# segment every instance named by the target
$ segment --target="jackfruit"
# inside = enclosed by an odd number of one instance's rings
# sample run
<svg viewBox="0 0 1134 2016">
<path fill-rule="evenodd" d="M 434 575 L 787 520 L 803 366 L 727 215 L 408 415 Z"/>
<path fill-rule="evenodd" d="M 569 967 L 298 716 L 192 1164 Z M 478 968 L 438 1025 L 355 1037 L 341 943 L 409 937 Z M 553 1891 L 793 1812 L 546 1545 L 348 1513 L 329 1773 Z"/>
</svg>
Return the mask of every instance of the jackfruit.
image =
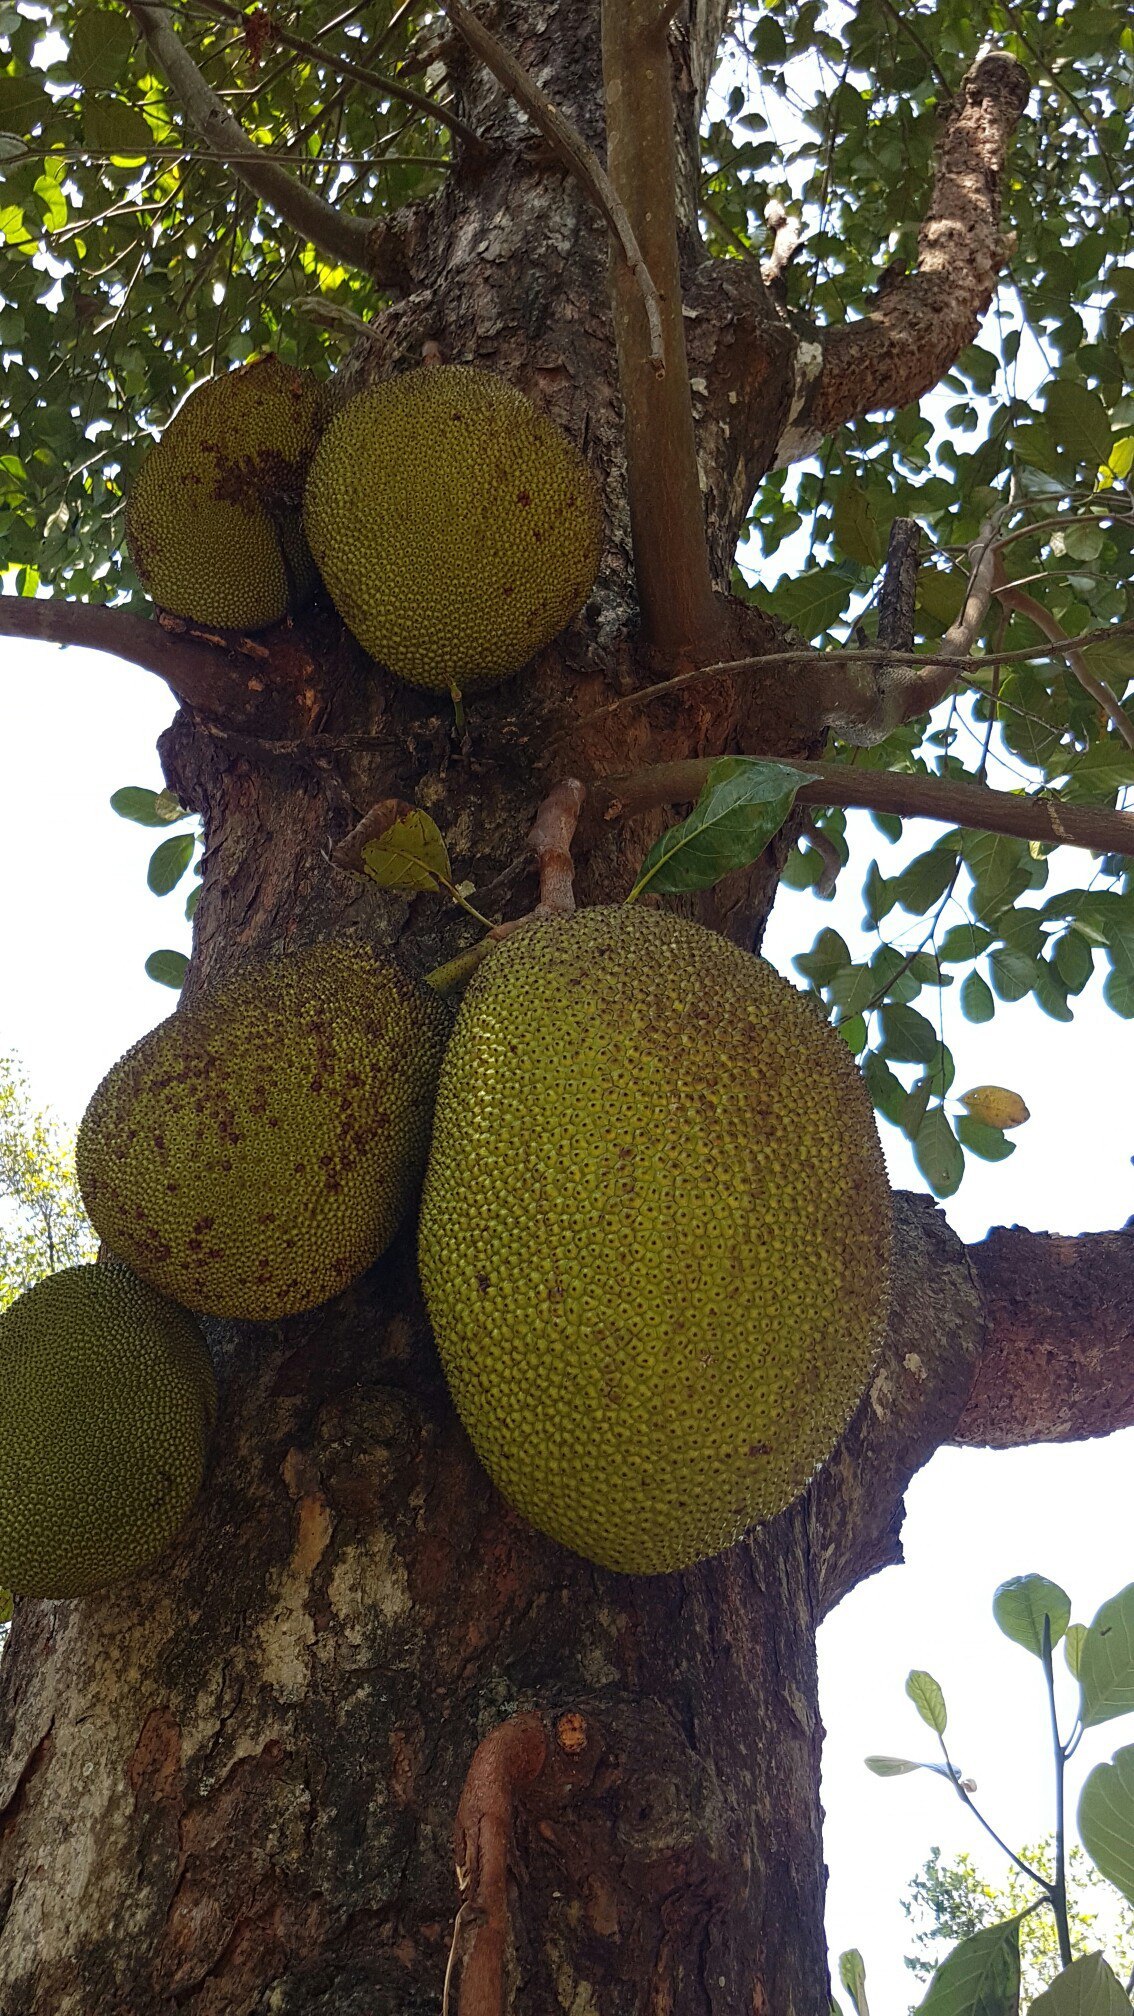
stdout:
<svg viewBox="0 0 1134 2016">
<path fill-rule="evenodd" d="M 348 627 L 370 655 L 408 683 L 440 692 L 483 686 L 518 671 L 566 625 L 582 605 L 594 580 L 601 554 L 602 514 L 598 488 L 577 449 L 506 380 L 480 368 L 452 365 L 419 368 L 388 379 L 348 401 L 327 428 L 311 465 L 305 500 L 306 533 L 328 591 Z"/>
<path fill-rule="evenodd" d="M 525 926 L 494 950 L 465 992 L 442 1070 L 420 1221 L 419 1265 L 435 1336 L 459 1416 L 499 1490 L 538 1528 L 601 1566 L 638 1574 L 674 1570 L 718 1551 L 790 1503 L 829 1454 L 866 1388 L 884 1332 L 891 1217 L 887 1180 L 870 1102 L 847 1047 L 812 1005 L 766 963 L 690 921 L 634 908 L 598 908 Z"/>
<path fill-rule="evenodd" d="M 0 1580 L 18 1594 L 56 1599 L 88 1594 L 141 1572 L 164 1551 L 182 1526 L 201 1483 L 207 1435 L 216 1412 L 216 1389 L 207 1348 L 195 1320 L 118 1263 L 73 1266 L 40 1281 L 0 1314 Z"/>
<path fill-rule="evenodd" d="M 324 392 L 315 378 L 268 356 L 196 386 L 185 398 L 142 464 L 129 496 L 126 517 L 127 539 L 137 570 L 157 605 L 199 623 L 254 632 L 277 622 L 311 598 L 319 580 L 302 528 L 302 488 L 324 417 Z"/>
<path fill-rule="evenodd" d="M 80 1187 L 91 1221 L 110 1249 L 156 1287 L 202 1313 L 256 1320 L 294 1314 L 335 1296 L 368 1267 L 388 1244 L 421 1177 L 441 1052 L 450 1017 L 439 998 L 382 956 L 359 944 L 329 943 L 243 968 L 141 1039 L 103 1078 L 80 1125 L 76 1158 Z"/>
</svg>

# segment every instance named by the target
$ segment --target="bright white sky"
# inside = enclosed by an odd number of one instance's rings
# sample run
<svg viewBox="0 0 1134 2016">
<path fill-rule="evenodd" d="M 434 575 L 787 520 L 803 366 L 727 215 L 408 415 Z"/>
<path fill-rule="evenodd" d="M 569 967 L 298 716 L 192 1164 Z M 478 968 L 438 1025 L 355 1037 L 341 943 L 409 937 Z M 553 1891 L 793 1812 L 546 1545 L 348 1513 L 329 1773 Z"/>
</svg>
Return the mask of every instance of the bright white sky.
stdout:
<svg viewBox="0 0 1134 2016">
<path fill-rule="evenodd" d="M 933 1757 L 930 1737 L 902 1692 L 907 1670 L 923 1666 L 942 1682 L 955 1719 L 955 1757 L 976 1780 L 997 1829 L 1018 1845 L 1049 1827 L 1043 1698 L 1036 1663 L 999 1636 L 988 1609 L 994 1586 L 1011 1575 L 1037 1570 L 1064 1582 L 1081 1620 L 1134 1576 L 1129 1513 L 1134 1430 L 1100 1443 L 1006 1454 L 943 1450 L 912 1485 L 905 1534 L 907 1565 L 878 1576 L 847 1599 L 823 1630 L 821 1645 L 832 1953 L 855 1944 L 865 1953 L 874 2016 L 902 2016 L 914 1996 L 900 1957 L 910 1946 L 898 1899 L 934 1841 L 948 1853 L 969 1846 L 993 1874 L 999 1862 L 942 1781 L 924 1774 L 886 1782 L 871 1778 L 860 1761 L 870 1751 Z M 161 785 L 153 742 L 174 711 L 166 689 L 152 676 L 87 652 L 7 644 L 0 701 L 0 850 L 7 869 L 0 883 L 0 1048 L 22 1055 L 37 1099 L 74 1125 L 101 1074 L 130 1043 L 172 1009 L 175 996 L 143 975 L 143 959 L 157 946 L 188 947 L 182 889 L 159 901 L 145 888 L 146 859 L 160 836 L 117 819 L 106 802 L 120 784 Z M 957 1088 L 998 1081 L 1022 1092 L 1034 1116 L 1008 1163 L 972 1165 L 946 1216 L 967 1241 L 999 1221 L 1067 1232 L 1115 1227 L 1133 1212 L 1130 1029 L 1102 1007 L 1096 982 L 1077 1007 L 1074 1025 L 1055 1025 L 1028 1002 L 999 1010 L 995 1022 L 973 1030 L 952 1012 L 947 1033 L 958 1060 Z M 859 915 L 859 863 L 833 905 L 785 893 L 776 911 L 767 951 L 782 968 L 829 921 L 853 944 Z M 1079 1775 L 1134 1732 L 1118 1723 L 1084 1741 L 1074 1767 Z M 920 1188 L 904 1141 L 884 1127 L 894 1182 Z M 860 847 L 886 848 L 863 817 Z M 924 824 L 913 829 L 920 849 L 940 830 Z M 1068 863 L 1076 878 L 1089 857 Z"/>
</svg>

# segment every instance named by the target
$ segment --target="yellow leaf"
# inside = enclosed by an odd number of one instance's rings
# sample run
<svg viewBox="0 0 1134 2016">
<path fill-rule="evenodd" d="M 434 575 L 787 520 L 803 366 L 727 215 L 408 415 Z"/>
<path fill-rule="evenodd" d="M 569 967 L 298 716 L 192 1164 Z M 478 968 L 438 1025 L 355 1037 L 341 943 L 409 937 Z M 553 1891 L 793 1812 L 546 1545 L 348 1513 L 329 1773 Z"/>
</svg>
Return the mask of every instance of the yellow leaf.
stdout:
<svg viewBox="0 0 1134 2016">
<path fill-rule="evenodd" d="M 974 1120 L 1003 1131 L 1022 1125 L 1030 1118 L 1029 1110 L 1020 1095 L 1006 1088 L 993 1085 L 983 1085 L 971 1089 L 961 1096 L 960 1101 Z"/>
<path fill-rule="evenodd" d="M 334 851 L 336 865 L 367 877 L 382 887 L 412 893 L 435 893 L 452 888 L 451 868 L 445 842 L 435 822 L 419 808 L 397 799 L 381 800 Z"/>
</svg>

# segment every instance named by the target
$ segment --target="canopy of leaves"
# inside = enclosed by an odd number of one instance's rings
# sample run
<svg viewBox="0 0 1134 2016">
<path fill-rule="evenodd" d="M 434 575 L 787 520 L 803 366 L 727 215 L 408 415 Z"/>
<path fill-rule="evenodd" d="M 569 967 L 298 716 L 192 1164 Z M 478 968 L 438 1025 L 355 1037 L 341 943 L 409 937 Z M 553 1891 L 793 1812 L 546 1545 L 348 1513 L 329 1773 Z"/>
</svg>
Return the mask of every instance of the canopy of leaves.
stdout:
<svg viewBox="0 0 1134 2016">
<path fill-rule="evenodd" d="M 1122 3 L 994 0 L 773 0 L 737 17 L 702 142 L 702 223 L 711 252 L 724 259 L 759 259 L 768 200 L 783 200 L 803 220 L 804 242 L 782 281 L 788 313 L 822 326 L 861 312 L 890 273 L 914 264 L 941 110 L 983 43 L 1004 48 L 1024 62 L 1037 86 L 1014 143 L 1003 198 L 1011 254 L 993 312 L 939 390 L 894 416 L 869 416 L 843 428 L 812 461 L 769 476 L 759 488 L 736 582 L 819 642 L 871 635 L 888 530 L 896 515 L 916 517 L 924 531 L 915 646 L 931 648 L 962 606 L 975 538 L 991 525 L 1005 570 L 1069 636 L 1105 629 L 1084 660 L 1120 701 L 1134 685 L 1134 270 L 1129 257 L 1134 168 L 1134 29 Z M 143 601 L 121 541 L 125 493 L 143 448 L 193 381 L 266 348 L 326 371 L 380 298 L 365 275 L 332 264 L 282 226 L 229 170 L 207 156 L 122 8 L 92 0 L 0 0 L 0 572 L 18 592 Z M 860 1058 L 878 1111 L 906 1132 L 928 1183 L 942 1196 L 958 1187 L 965 1150 L 995 1160 L 1012 1152 L 1000 1131 L 946 1113 L 953 1072 L 946 1018 L 956 1010 L 977 1024 L 1026 995 L 1061 1022 L 1096 974 L 1115 1013 L 1134 1017 L 1134 881 L 1118 856 L 1053 889 L 1043 844 L 955 830 L 891 874 L 864 860 L 866 919 L 877 949 L 863 961 L 828 929 L 799 964 Z M 249 137 L 339 207 L 374 219 L 440 186 L 449 148 L 449 87 L 430 9 L 383 0 L 350 0 L 338 11 L 300 0 L 271 13 L 220 0 L 174 7 L 176 31 Z M 830 753 L 888 770 L 983 775 L 991 757 L 1006 765 L 1015 789 L 1116 806 L 1134 783 L 1134 750 L 1034 623 L 995 601 L 958 698 L 872 749 Z M 828 898 L 848 854 L 845 813 L 821 813 L 788 864 L 788 881 Z M 896 816 L 876 816 L 889 841 L 902 836 Z"/>
<path fill-rule="evenodd" d="M 911 1923 L 914 1951 L 905 1963 L 920 1980 L 927 1980 L 952 1944 L 1023 1912 L 1034 1899 L 1035 1887 L 1012 1865 L 1006 1864 L 1003 1883 L 995 1883 L 983 1875 L 966 1852 L 946 1861 L 935 1847 L 910 1885 L 902 1906 Z M 1102 1949 L 1120 1978 L 1127 1979 L 1134 1964 L 1134 1916 L 1078 1844 L 1071 1845 L 1068 1860 L 1070 1930 L 1075 1955 Z M 1026 2005 L 1044 1990 L 1060 1966 L 1054 1914 L 1044 1909 L 1020 1920 L 1021 1998 Z M 1053 1866 L 1051 1838 L 1021 1850 L 1023 1860 L 1047 1875 Z"/>
<path fill-rule="evenodd" d="M 63 1267 L 95 1259 L 97 1242 L 82 1205 L 74 1175 L 73 1148 L 48 1115 L 35 1110 L 24 1075 L 13 1058 L 0 1056 L 0 1310 L 42 1277 Z"/>
</svg>

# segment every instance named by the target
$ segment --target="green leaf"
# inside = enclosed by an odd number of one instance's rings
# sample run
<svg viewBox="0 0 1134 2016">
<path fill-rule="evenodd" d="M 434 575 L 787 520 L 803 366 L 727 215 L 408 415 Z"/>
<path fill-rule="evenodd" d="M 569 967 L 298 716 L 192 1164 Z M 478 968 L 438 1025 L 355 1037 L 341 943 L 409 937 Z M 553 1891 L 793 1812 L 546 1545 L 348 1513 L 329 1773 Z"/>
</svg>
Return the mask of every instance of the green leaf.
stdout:
<svg viewBox="0 0 1134 2016">
<path fill-rule="evenodd" d="M 962 985 L 959 998 L 962 1012 L 966 1019 L 975 1024 L 984 1023 L 992 1019 L 995 1013 L 995 1002 L 991 991 L 983 977 L 975 972 L 967 976 Z"/>
<path fill-rule="evenodd" d="M 858 1949 L 849 1949 L 839 1956 L 838 1966 L 840 1982 L 849 1996 L 858 2016 L 870 2016 L 866 1993 L 864 1960 Z"/>
<path fill-rule="evenodd" d="M 1098 466 L 1107 462 L 1111 449 L 1113 431 L 1105 408 L 1098 394 L 1076 381 L 1062 378 L 1053 381 L 1045 402 L 1047 415 L 1058 439 L 1082 461 Z"/>
<path fill-rule="evenodd" d="M 974 959 L 984 952 L 993 941 L 993 932 L 982 926 L 966 923 L 950 927 L 940 944 L 938 955 L 943 963 L 958 963 Z"/>
<path fill-rule="evenodd" d="M 1092 1953 L 1075 1960 L 1056 1976 L 1050 1987 L 1030 2003 L 1029 2016 L 1129 2016 L 1131 2002 L 1118 1978 L 1100 1953 Z"/>
<path fill-rule="evenodd" d="M 1115 1753 L 1110 1763 L 1099 1764 L 1089 1774 L 1083 1786 L 1078 1809 L 1078 1824 L 1081 1840 L 1100 1871 L 1130 1902 L 1134 1902 L 1134 1746 L 1126 1746 Z"/>
<path fill-rule="evenodd" d="M 906 1694 L 914 1704 L 922 1720 L 939 1735 L 943 1735 L 947 1726 L 947 1713 L 943 1693 L 939 1683 L 927 1672 L 915 1669 L 910 1672 L 905 1683 Z"/>
<path fill-rule="evenodd" d="M 1066 1665 L 1073 1676 L 1077 1678 L 1079 1674 L 1082 1650 L 1088 1627 L 1081 1624 L 1069 1624 L 1064 1641 L 1064 1654 Z"/>
<path fill-rule="evenodd" d="M 196 845 L 196 837 L 193 831 L 171 836 L 159 844 L 151 856 L 147 871 L 147 884 L 154 894 L 162 896 L 172 891 L 190 865 Z"/>
<path fill-rule="evenodd" d="M 1018 2016 L 1020 1979 L 1019 1948 L 1019 1917 L 977 1932 L 954 1947 L 935 1972 L 914 2016 Z"/>
<path fill-rule="evenodd" d="M 882 536 L 867 493 L 860 482 L 854 479 L 847 479 L 838 485 L 834 493 L 833 512 L 833 531 L 836 546 L 848 558 L 874 569 L 881 560 L 884 549 Z"/>
<path fill-rule="evenodd" d="M 933 1024 L 917 1010 L 900 1004 L 885 1007 L 881 1013 L 882 1042 L 879 1047 L 885 1056 L 896 1061 L 929 1063 L 935 1055 L 939 1039 Z"/>
<path fill-rule="evenodd" d="M 1134 1583 L 1102 1605 L 1088 1628 L 1080 1654 L 1080 1714 L 1084 1727 L 1092 1727 L 1134 1709 Z"/>
<path fill-rule="evenodd" d="M 1123 1019 L 1134 1019 L 1134 974 L 1116 970 L 1109 974 L 1103 985 L 1103 998 L 1107 1005 Z"/>
<path fill-rule="evenodd" d="M 956 853 L 946 848 L 934 848 L 909 863 L 894 880 L 892 885 L 898 903 L 910 914 L 923 914 L 938 903 L 956 874 Z"/>
<path fill-rule="evenodd" d="M 140 787 L 123 787 L 114 792 L 109 801 L 112 808 L 119 816 L 146 827 L 161 827 L 188 816 L 186 809 L 171 791 L 157 792 Z"/>
<path fill-rule="evenodd" d="M 375 882 L 379 887 L 410 893 L 438 893 L 452 888 L 452 871 L 446 844 L 434 820 L 421 809 L 397 798 L 379 801 L 334 851 L 335 864 Z"/>
<path fill-rule="evenodd" d="M 124 14 L 93 6 L 80 11 L 70 34 L 70 48 L 66 62 L 67 74 L 90 91 L 106 90 L 118 83 L 129 63 L 135 40 L 129 21 Z"/>
<path fill-rule="evenodd" d="M 788 816 L 799 787 L 809 780 L 809 773 L 785 764 L 741 757 L 727 757 L 715 762 L 691 815 L 662 835 L 645 859 L 629 898 L 633 902 L 647 887 L 657 894 L 708 888 L 732 870 L 751 864 L 760 854 Z"/>
<path fill-rule="evenodd" d="M 1027 954 L 1010 946 L 997 946 L 988 957 L 993 988 L 1000 999 L 1010 1003 L 1024 998 L 1034 989 L 1037 979 L 1037 962 Z"/>
<path fill-rule="evenodd" d="M 875 1775 L 885 1778 L 910 1773 L 926 1767 L 917 1761 L 885 1755 L 871 1755 L 864 1759 L 865 1766 Z"/>
<path fill-rule="evenodd" d="M 116 100 L 91 98 L 84 102 L 83 129 L 85 142 L 92 151 L 108 154 L 117 160 L 129 163 L 144 159 L 148 151 L 155 145 L 154 135 L 143 113 Z"/>
<path fill-rule="evenodd" d="M 917 604 L 945 630 L 959 617 L 966 595 L 966 575 L 960 571 L 951 572 L 923 565 L 918 574 Z"/>
<path fill-rule="evenodd" d="M 852 584 L 841 571 L 831 568 L 807 568 L 794 579 L 778 584 L 774 592 L 773 605 L 776 614 L 801 632 L 804 637 L 812 640 L 831 626 L 845 610 L 851 598 Z"/>
<path fill-rule="evenodd" d="M 1012 836 L 965 831 L 961 841 L 961 851 L 974 881 L 974 908 L 981 921 L 992 922 L 1032 885 L 1032 866 L 1027 842 Z"/>
<path fill-rule="evenodd" d="M 179 990 L 183 985 L 189 962 L 184 953 L 170 949 L 161 949 L 150 954 L 145 963 L 145 971 L 151 979 L 163 985 Z"/>
<path fill-rule="evenodd" d="M 862 1062 L 863 1075 L 874 1106 L 894 1125 L 900 1125 L 909 1095 L 901 1082 L 878 1053 L 872 1050 Z"/>
<path fill-rule="evenodd" d="M 825 988 L 840 970 L 851 963 L 849 949 L 840 934 L 832 929 L 826 927 L 817 936 L 809 952 L 794 957 L 792 963 L 801 974 L 819 988 Z"/>
<path fill-rule="evenodd" d="M 963 1114 L 954 1122 L 955 1132 L 964 1149 L 984 1160 L 994 1163 L 1007 1159 L 1015 1151 L 1016 1143 L 1006 1137 L 1002 1130 L 975 1119 L 970 1114 Z"/>
<path fill-rule="evenodd" d="M 24 73 L 19 75 L 0 74 L 0 126 L 4 131 L 25 137 L 52 114 L 52 100 L 44 90 L 37 74 Z"/>
<path fill-rule="evenodd" d="M 913 1142 L 914 1159 L 919 1170 L 935 1196 L 943 1199 L 952 1196 L 959 1187 L 964 1175 L 964 1155 L 943 1106 L 937 1104 L 925 1114 Z"/>
<path fill-rule="evenodd" d="M 1060 1586 L 1041 1576 L 1033 1574 L 1012 1578 L 1000 1585 L 994 1593 L 992 1604 L 994 1618 L 1004 1635 L 1039 1658 L 1042 1654 L 1044 1617 L 1049 1618 L 1051 1646 L 1056 1645 L 1064 1635 L 1070 1620 L 1071 1601 Z"/>
</svg>

